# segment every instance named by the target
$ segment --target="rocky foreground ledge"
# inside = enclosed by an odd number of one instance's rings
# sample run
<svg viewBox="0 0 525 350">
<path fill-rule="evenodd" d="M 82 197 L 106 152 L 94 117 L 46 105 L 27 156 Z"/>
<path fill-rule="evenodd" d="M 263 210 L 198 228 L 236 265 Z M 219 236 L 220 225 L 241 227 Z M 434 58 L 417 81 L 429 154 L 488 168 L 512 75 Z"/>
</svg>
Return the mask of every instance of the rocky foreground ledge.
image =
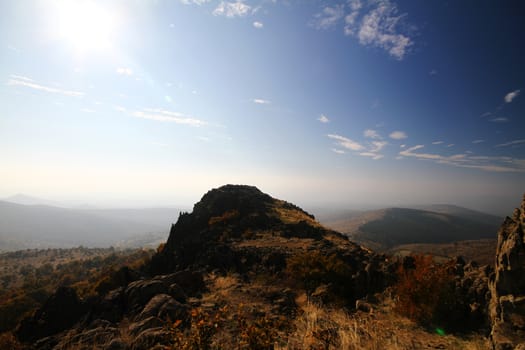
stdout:
<svg viewBox="0 0 525 350">
<path fill-rule="evenodd" d="M 525 349 L 525 194 L 521 206 L 515 209 L 512 217 L 507 217 L 499 230 L 495 264 L 495 273 L 491 277 L 489 284 L 491 294 L 490 311 L 490 316 L 492 324 L 491 339 L 495 350 Z"/>
</svg>

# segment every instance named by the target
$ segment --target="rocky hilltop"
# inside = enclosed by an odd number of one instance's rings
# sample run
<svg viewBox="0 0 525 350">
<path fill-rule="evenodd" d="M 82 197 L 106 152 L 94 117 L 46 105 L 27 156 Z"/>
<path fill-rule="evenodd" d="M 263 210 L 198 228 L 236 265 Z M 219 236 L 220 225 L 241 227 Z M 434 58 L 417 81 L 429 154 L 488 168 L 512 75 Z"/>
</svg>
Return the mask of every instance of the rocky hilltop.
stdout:
<svg viewBox="0 0 525 350">
<path fill-rule="evenodd" d="M 384 289 L 392 280 L 394 266 L 382 255 L 378 255 L 351 242 L 343 235 L 320 225 L 313 216 L 293 204 L 272 197 L 251 186 L 227 185 L 207 192 L 195 206 L 192 213 L 181 213 L 176 223 L 172 225 L 168 239 L 148 263 L 138 269 L 123 268 L 95 287 L 97 294 L 81 299 L 71 287 L 60 288 L 34 315 L 22 321 L 16 332 L 17 337 L 33 349 L 103 348 L 114 349 L 147 349 L 164 344 L 176 348 L 178 332 L 202 324 L 201 312 L 217 318 L 226 307 L 245 305 L 242 311 L 235 311 L 237 316 L 255 323 L 262 319 L 274 326 L 268 328 L 286 332 L 298 310 L 297 299 L 303 292 L 313 301 L 320 303 L 332 303 L 354 309 L 356 300 Z M 243 334 L 242 325 L 231 326 L 229 332 Z M 232 338 L 227 341 L 232 347 L 242 340 Z M 217 290 L 227 288 L 228 296 Z M 171 326 L 175 320 L 176 330 Z"/>
<path fill-rule="evenodd" d="M 409 256 L 398 260 L 374 252 L 350 241 L 347 236 L 322 226 L 313 216 L 293 204 L 272 197 L 251 186 L 227 185 L 207 192 L 189 213 L 181 213 L 176 223 L 172 225 L 168 239 L 150 260 L 139 266 L 126 266 L 110 273 L 102 280 L 87 282 L 91 292 L 79 295 L 76 286 L 63 286 L 35 312 L 20 323 L 9 348 L 38 350 L 87 349 L 137 350 L 150 349 L 411 349 L 431 348 L 446 349 L 466 348 L 489 349 L 489 341 L 485 336 L 490 333 L 493 346 L 497 350 L 523 349 L 525 326 L 524 314 L 525 286 L 523 281 L 525 261 L 524 232 L 525 203 L 500 228 L 495 270 L 489 265 L 481 266 L 458 257 L 444 264 L 437 263 L 431 257 Z M 465 337 L 445 336 L 449 332 L 471 333 L 474 340 Z"/>
<path fill-rule="evenodd" d="M 499 231 L 495 263 L 495 273 L 491 278 L 489 284 L 492 297 L 490 305 L 490 313 L 492 324 L 491 338 L 496 350 L 525 349 L 525 194 L 520 208 L 516 208 L 512 216 L 506 218 Z"/>
</svg>

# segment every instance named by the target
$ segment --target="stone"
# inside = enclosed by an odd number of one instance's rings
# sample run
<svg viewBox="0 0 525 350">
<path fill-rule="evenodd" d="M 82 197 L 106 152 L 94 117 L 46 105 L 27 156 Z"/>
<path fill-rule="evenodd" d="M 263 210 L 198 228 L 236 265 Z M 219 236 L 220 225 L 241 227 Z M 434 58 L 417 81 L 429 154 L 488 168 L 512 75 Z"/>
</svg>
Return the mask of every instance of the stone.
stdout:
<svg viewBox="0 0 525 350">
<path fill-rule="evenodd" d="M 491 333 L 491 339 L 494 349 L 499 350 L 525 348 L 525 236 L 525 195 L 521 207 L 514 210 L 513 216 L 505 219 L 498 233 L 498 239 L 495 264 L 495 272 L 491 275 L 489 286 L 491 296 L 489 308 L 492 326 Z"/>
</svg>

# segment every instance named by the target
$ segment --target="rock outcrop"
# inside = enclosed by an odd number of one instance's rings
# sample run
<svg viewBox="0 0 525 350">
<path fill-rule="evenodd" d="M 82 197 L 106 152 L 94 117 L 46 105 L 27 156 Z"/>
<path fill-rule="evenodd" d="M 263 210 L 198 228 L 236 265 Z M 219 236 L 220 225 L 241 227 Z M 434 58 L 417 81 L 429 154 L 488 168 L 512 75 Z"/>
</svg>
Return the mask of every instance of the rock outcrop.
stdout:
<svg viewBox="0 0 525 350">
<path fill-rule="evenodd" d="M 490 316 L 492 324 L 491 339 L 495 350 L 525 349 L 525 195 L 521 207 L 515 209 L 512 217 L 507 217 L 499 230 L 495 266 L 495 272 L 491 277 L 489 284 L 491 294 L 490 311 Z"/>
<path fill-rule="evenodd" d="M 394 266 L 385 255 L 378 255 L 350 241 L 346 236 L 322 226 L 309 214 L 295 205 L 272 197 L 251 186 L 227 185 L 210 191 L 195 205 L 192 213 L 183 213 L 172 227 L 167 243 L 158 249 L 158 253 L 138 271 L 122 269 L 105 285 L 96 289 L 97 294 L 86 300 L 80 300 L 72 289 L 59 290 L 41 310 L 23 322 L 17 334 L 20 340 L 33 344 L 33 350 L 73 348 L 151 349 L 160 344 L 170 344 L 173 340 L 173 330 L 166 326 L 176 321 L 180 330 L 192 327 L 195 304 L 213 308 L 212 313 L 222 312 L 212 303 L 202 302 L 202 294 L 207 293 L 213 276 L 233 274 L 247 285 L 241 288 L 247 297 L 266 305 L 275 320 L 292 318 L 297 312 L 297 293 L 287 286 L 302 288 L 316 300 L 354 307 L 356 300 L 382 290 L 394 280 Z M 247 287 L 253 281 L 271 281 L 272 286 L 262 286 L 254 291 Z"/>
</svg>

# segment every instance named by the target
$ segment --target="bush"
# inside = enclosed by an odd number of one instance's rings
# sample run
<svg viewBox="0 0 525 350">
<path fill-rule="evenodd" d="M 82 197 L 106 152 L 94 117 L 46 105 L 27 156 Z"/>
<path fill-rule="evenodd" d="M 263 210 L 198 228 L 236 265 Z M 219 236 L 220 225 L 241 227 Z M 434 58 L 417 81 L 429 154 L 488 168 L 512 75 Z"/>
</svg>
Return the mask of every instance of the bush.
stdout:
<svg viewBox="0 0 525 350">
<path fill-rule="evenodd" d="M 400 265 L 397 271 L 398 282 L 394 287 L 396 298 L 396 302 L 395 309 L 398 313 L 423 324 L 428 325 L 434 324 L 442 326 L 447 323 L 448 311 L 452 309 L 456 302 L 454 296 L 454 276 L 447 272 L 450 270 L 448 264 L 438 264 L 434 262 L 432 256 L 416 255 L 405 259 L 405 263 Z"/>
<path fill-rule="evenodd" d="M 349 265 L 340 257 L 336 254 L 325 255 L 318 251 L 306 251 L 306 252 L 294 255 L 287 259 L 287 273 L 294 279 L 300 281 L 308 292 L 312 292 L 318 287 L 323 284 L 331 284 L 338 289 L 339 294 L 348 296 L 351 291 L 352 271 Z"/>
</svg>

